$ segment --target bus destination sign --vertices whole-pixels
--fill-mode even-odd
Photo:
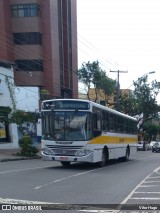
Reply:
[[[88,110],[89,108],[89,103],[81,101],[75,101],[65,100],[63,101],[48,101],[44,103],[43,108],[46,109],[51,109],[53,107],[55,109],[63,109],[68,110],[72,109],[79,110]]]

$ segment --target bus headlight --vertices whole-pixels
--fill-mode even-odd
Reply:
[[[42,149],[42,152],[47,155],[53,155],[55,153],[53,151],[47,148],[43,148],[45,149]]]
[[[89,150],[79,150],[74,154],[77,156],[84,156],[89,154],[93,151]]]
[[[87,155],[91,153],[93,151],[89,150],[84,150],[84,155]]]

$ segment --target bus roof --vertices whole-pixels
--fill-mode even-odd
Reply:
[[[118,111],[110,108],[106,106],[104,106],[102,105],[89,100],[81,99],[48,99],[50,100],[46,100],[42,101],[42,104],[46,102],[59,101],[78,101],[82,102],[80,101],[85,102],[91,104],[93,106],[97,107],[101,109],[107,110],[107,111],[115,114],[118,115],[128,118],[132,119],[136,121],[137,121],[137,119],[133,117]]]

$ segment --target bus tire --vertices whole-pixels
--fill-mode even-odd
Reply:
[[[66,161],[61,161],[62,166],[67,167],[71,166],[70,165],[70,162]]]
[[[107,162],[109,158],[108,150],[107,147],[104,147],[102,153],[102,158],[100,159],[103,159],[99,162],[99,166],[102,167],[106,166]]]

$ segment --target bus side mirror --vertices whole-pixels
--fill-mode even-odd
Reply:
[[[96,137],[100,136],[102,133],[102,131],[100,130],[93,130],[93,136]]]

